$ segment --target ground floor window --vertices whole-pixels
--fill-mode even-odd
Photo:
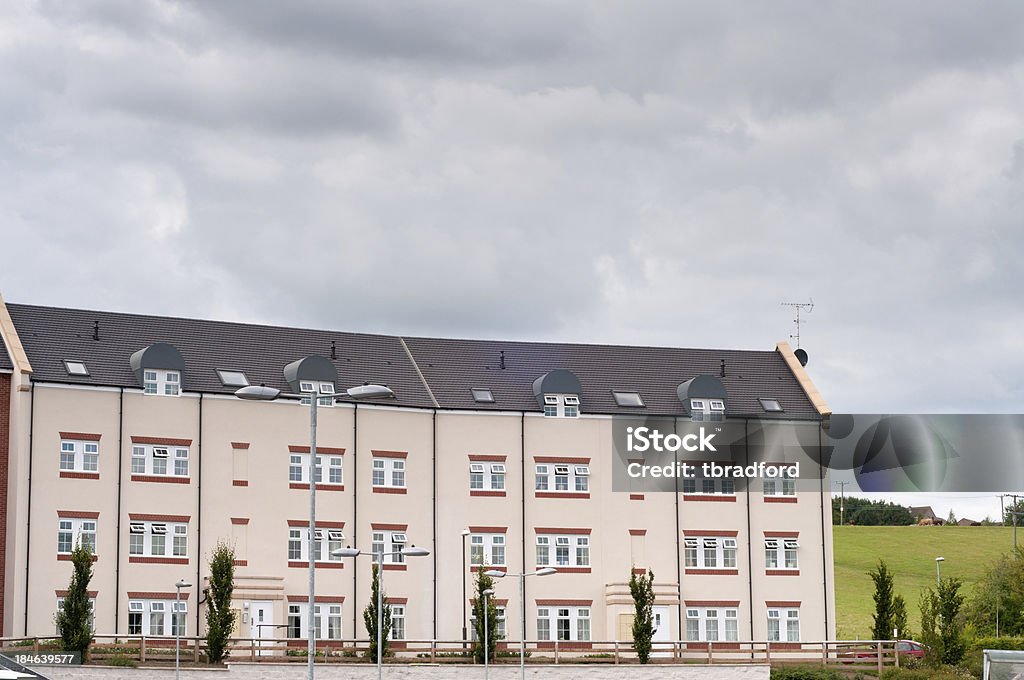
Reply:
[[[129,602],[128,615],[128,634],[133,635],[164,636],[187,636],[187,601],[163,600],[133,600]]]
[[[768,641],[781,641],[796,642],[800,641],[799,609],[779,609],[773,608],[768,610],[767,620],[768,624]]]
[[[391,635],[391,640],[402,640],[406,639],[406,619],[405,621],[406,611],[404,605],[391,605],[392,620]]]
[[[537,609],[537,630],[538,640],[545,641],[551,640],[568,641],[589,641],[591,637],[590,607],[556,607],[542,607]]]
[[[342,636],[342,604],[332,604],[316,603],[313,610],[315,639],[340,640]],[[308,635],[308,603],[290,603],[288,606],[287,637],[295,639],[306,639]]]
[[[738,641],[738,611],[734,608],[686,608],[686,641]]]

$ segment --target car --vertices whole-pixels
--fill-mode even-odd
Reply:
[[[901,658],[911,657],[918,658],[922,658],[925,652],[925,648],[923,644],[912,640],[896,640],[895,647]],[[862,645],[859,651],[853,651],[839,654],[844,663],[854,663],[854,659],[861,660],[875,659],[877,656],[877,650],[867,650]],[[883,648],[883,655],[891,655],[891,648],[887,644]],[[873,643],[864,643],[865,646]]]
[[[916,658],[922,658],[925,653],[925,646],[918,642],[909,640],[898,640],[896,644],[896,648],[901,657],[908,656]]]

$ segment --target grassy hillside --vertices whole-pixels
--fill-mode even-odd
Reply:
[[[880,527],[838,526],[834,529],[837,629],[838,639],[865,639],[870,637],[874,604],[872,598],[874,590],[873,583],[867,572],[874,567],[879,559],[884,559],[895,578],[896,591],[906,599],[912,631],[920,631],[918,600],[921,588],[936,586],[935,557],[943,555],[942,576],[956,576],[965,582],[963,592],[969,596],[975,583],[994,557],[1013,551],[1012,527]],[[1024,543],[1024,529],[1019,529],[1018,540]]]

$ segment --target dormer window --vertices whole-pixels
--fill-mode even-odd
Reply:
[[[557,417],[574,418],[578,417],[580,400],[578,395],[570,394],[544,394],[544,417]]]
[[[723,400],[719,399],[690,399],[690,406],[691,420],[696,421],[720,421],[724,420],[725,410],[725,404]]]
[[[148,395],[179,396],[181,388],[180,372],[175,370],[153,369],[145,369],[143,385],[144,393]]]
[[[335,395],[335,387],[334,383],[326,382],[300,381],[300,392],[304,394],[308,393],[310,394],[317,393],[323,395]],[[333,396],[318,399],[318,406],[325,407],[332,407],[335,402]],[[310,405],[310,397],[303,397],[301,403],[305,405]]]

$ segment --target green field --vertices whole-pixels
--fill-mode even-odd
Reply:
[[[943,556],[942,577],[953,576],[965,581],[963,592],[969,597],[975,583],[991,561],[1002,553],[1012,553],[1013,540],[1011,527],[881,527],[835,526],[834,531],[837,630],[838,639],[866,639],[870,637],[874,604],[872,598],[874,586],[867,572],[873,569],[879,559],[884,559],[895,578],[896,591],[905,597],[912,631],[920,631],[918,602],[920,590],[925,587],[934,587],[936,582],[935,556]],[[1018,537],[1024,543],[1024,529]]]

